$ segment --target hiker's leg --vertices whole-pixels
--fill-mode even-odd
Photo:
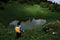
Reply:
[[[20,38],[19,37],[19,33],[16,33],[16,39]]]
[[[21,38],[21,34],[23,33],[18,34],[20,35]]]

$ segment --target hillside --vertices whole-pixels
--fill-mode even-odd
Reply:
[[[47,23],[37,28],[30,30],[25,30],[25,32],[23,34],[22,38],[18,40],[60,40],[60,29],[59,27],[59,30],[53,30],[55,31],[59,33],[59,34],[54,35],[51,33],[50,32],[46,33],[43,31],[43,29],[46,25],[47,24],[50,22],[57,21],[55,20],[60,20],[60,12],[56,12],[56,11],[53,7],[50,11],[48,8],[45,8],[41,7],[46,4],[44,4],[41,6],[41,3],[40,5],[36,4],[32,5],[24,4],[20,4],[17,2],[10,2],[12,3],[7,3],[2,5],[3,6],[5,7],[1,9],[3,9],[2,11],[0,8],[0,40],[15,40],[15,34],[14,29],[9,29],[8,26],[11,21],[16,20],[25,21],[29,19],[32,20],[33,18],[38,19],[44,19],[48,22]],[[51,11],[53,8],[54,12]],[[51,7],[53,5],[52,3]],[[59,26],[60,27],[60,23]],[[60,6],[59,5],[59,7],[60,7]],[[58,9],[59,11],[59,8]],[[48,25],[48,27],[49,27],[49,26]],[[0,5],[0,6],[1,6],[1,5]]]
[[[24,32],[22,37],[18,39],[21,40],[60,40],[60,33],[59,35],[60,32],[56,30],[55,31],[59,34],[54,35],[50,32],[46,33],[43,31],[43,29],[45,25],[41,26],[37,28],[30,30],[25,30],[25,32]],[[4,27],[0,29],[0,40],[15,40],[15,34],[14,29],[12,30],[8,30],[8,28],[4,28]],[[59,28],[59,30],[60,30],[60,29]]]
[[[50,10],[48,10],[48,8],[42,8],[40,5],[36,5],[36,4],[32,6],[32,5],[27,5],[27,4],[19,4],[19,3],[9,3],[9,4],[6,4],[2,6],[5,6],[5,9],[4,10],[0,10],[0,22],[2,22],[5,25],[6,25],[13,20],[17,19],[20,20],[21,22],[22,20],[25,21],[25,20],[28,20],[30,18],[31,20],[32,18],[36,18],[36,19],[46,19],[47,21],[52,21],[53,20],[54,21],[54,20],[60,20],[60,12],[51,12]],[[55,19],[53,20],[53,19]]]

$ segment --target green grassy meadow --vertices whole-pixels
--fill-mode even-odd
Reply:
[[[3,6],[5,6],[5,9],[4,10],[0,10],[0,23],[2,23],[4,25],[0,28],[0,40],[15,40],[15,33],[14,30],[8,30],[8,27],[7,26],[8,26],[9,22],[11,22],[12,20],[19,19],[21,22],[22,20],[24,21],[24,20],[27,20],[28,18],[45,19],[47,20],[47,22],[51,22],[56,20],[60,20],[60,12],[52,12],[50,10],[48,10],[48,8],[43,8],[39,5],[36,4],[32,6],[31,5],[27,5],[27,4],[19,4],[19,3],[9,3]],[[43,26],[40,27],[32,30],[25,30],[24,34],[23,34],[24,36],[21,39],[18,40],[60,40],[60,35],[53,35],[49,33],[46,34],[42,30],[44,25],[45,26],[44,24]],[[7,26],[4,26],[7,25]],[[7,27],[7,28],[6,27]]]

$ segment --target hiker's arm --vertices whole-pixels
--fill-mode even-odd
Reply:
[[[22,32],[24,32],[24,29],[22,27]]]
[[[23,33],[24,31],[24,30],[21,24],[20,29]]]

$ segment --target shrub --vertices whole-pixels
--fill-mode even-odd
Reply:
[[[56,4],[50,4],[49,6],[49,10],[51,10],[52,12],[56,11],[54,12],[59,12],[60,10],[60,5]]]
[[[41,7],[46,8],[47,8],[49,7],[49,3],[45,2],[42,2],[40,3]]]
[[[60,21],[57,21],[49,23],[46,25],[45,26],[43,29],[45,32],[49,32],[55,31],[59,29],[60,29]],[[47,30],[48,30],[49,31],[47,31]]]
[[[53,4],[52,4],[50,5],[49,6],[49,10],[51,10],[53,12],[55,9]]]
[[[56,11],[59,12],[60,12],[60,4],[58,7],[57,5]]]

